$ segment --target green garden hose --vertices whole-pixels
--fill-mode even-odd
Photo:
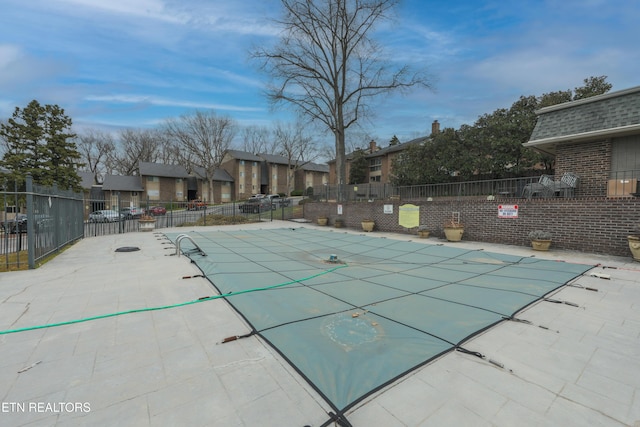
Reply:
[[[228,293],[223,295],[216,295],[207,297],[203,297],[196,300],[170,305],[146,308],[136,309],[84,318],[61,322],[14,329],[4,330],[0,331],[0,335],[4,335],[9,334],[28,331],[55,327],[80,323],[128,314],[145,312],[162,310],[190,305],[216,299],[225,298],[252,292],[263,291],[269,290],[309,280],[335,271],[341,268],[347,267],[347,264],[340,265],[308,277],[279,284],[263,287],[249,289],[241,291]]]

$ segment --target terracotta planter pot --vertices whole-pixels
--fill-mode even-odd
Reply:
[[[344,225],[344,221],[341,219],[336,219],[334,222],[334,227],[337,228],[342,228]]]
[[[444,228],[444,231],[446,239],[447,240],[451,242],[456,242],[461,241],[463,235],[464,229],[462,228]]]
[[[363,231],[368,232],[372,232],[375,226],[375,222],[372,220],[362,220],[361,224]]]
[[[418,236],[421,238],[428,238],[430,234],[430,231],[426,230],[418,230]]]
[[[321,226],[326,226],[328,221],[328,218],[324,217],[319,217],[317,220],[317,224]]]
[[[640,261],[640,236],[628,236],[628,242],[630,250],[632,254],[633,259],[637,261]]]
[[[548,251],[552,242],[552,240],[532,240],[531,243],[533,249],[539,251]]]

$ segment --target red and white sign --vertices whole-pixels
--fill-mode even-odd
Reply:
[[[518,205],[499,205],[498,208],[498,218],[518,218]]]

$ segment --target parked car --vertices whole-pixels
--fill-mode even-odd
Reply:
[[[287,207],[291,202],[291,200],[285,197],[282,197],[278,194],[271,194],[266,196],[267,199],[271,201],[272,205],[272,209],[276,210],[275,209],[282,206]]]
[[[115,222],[123,220],[124,216],[120,213],[114,210],[99,210],[89,214],[89,222]]]
[[[192,200],[188,203],[187,208],[189,211],[206,209],[206,204],[202,201],[198,199],[193,199],[195,200]]]
[[[272,204],[270,200],[266,198],[249,198],[245,203],[239,206],[240,211],[244,213],[257,213],[272,210]]]
[[[149,214],[154,216],[158,216],[165,215],[167,211],[165,210],[167,209],[161,206],[153,206],[148,209]]]
[[[10,219],[2,223],[2,228],[5,232],[10,233],[26,233],[27,229],[27,214],[17,214],[14,219]]]
[[[120,212],[125,219],[138,218],[141,216],[145,213],[144,209],[137,207],[125,207],[120,210]]]
[[[4,231],[8,233],[27,233],[27,214],[17,214],[16,218],[12,219],[6,221],[1,223],[1,226]],[[45,214],[35,214],[35,232],[45,230],[53,225],[53,219],[49,216]]]

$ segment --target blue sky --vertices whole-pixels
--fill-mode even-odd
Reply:
[[[266,78],[249,59],[250,47],[274,43],[279,32],[268,18],[277,17],[281,9],[277,0],[3,0],[0,16],[0,118],[8,118],[16,106],[23,107],[32,99],[61,106],[73,120],[76,132],[88,127],[104,130],[155,127],[165,119],[200,110],[214,109],[217,114],[233,117],[240,125],[270,126],[276,121],[289,121],[293,117],[286,108],[273,112],[263,94]],[[512,104],[521,95],[536,95],[580,86],[585,77],[607,75],[614,91],[640,85],[640,0],[575,0],[457,1],[403,0],[394,19],[379,30],[379,38],[391,60],[427,69],[433,79],[434,91],[417,89],[404,96],[394,95],[374,103],[375,119],[362,123],[363,131],[384,145],[396,134],[402,142],[430,132],[432,121],[437,119],[444,128],[473,123],[481,115]]]

